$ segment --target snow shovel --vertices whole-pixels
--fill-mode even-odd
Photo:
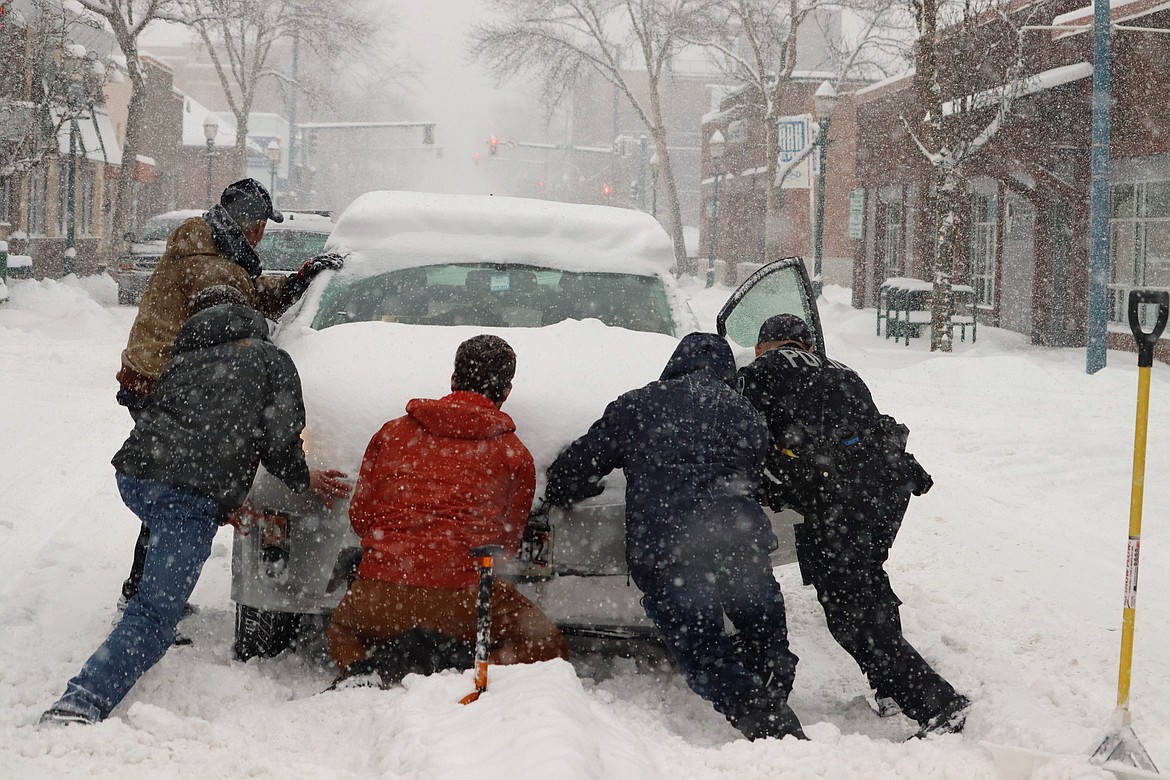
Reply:
[[[1170,294],[1164,291],[1132,290],[1129,297],[1128,308],[1129,321],[1138,349],[1139,382],[1135,434],[1128,549],[1126,563],[1121,654],[1117,705],[1109,731],[1089,760],[1109,771],[1121,780],[1162,777],[1133,731],[1129,700],[1137,585],[1151,370],[1154,346],[1166,326],[1170,305]],[[1040,767],[1059,756],[1052,754],[983,742],[994,758],[1001,778],[1028,778]],[[1144,331],[1139,320],[1139,309],[1142,304],[1157,304],[1157,319],[1151,332]]]
[[[494,578],[493,571],[493,558],[504,549],[498,545],[486,545],[470,550],[471,556],[476,559],[480,567],[479,591],[477,601],[477,614],[475,656],[475,690],[461,699],[460,703],[465,705],[476,701],[487,688],[488,659],[490,643],[491,613],[491,597]]]
[[[1137,345],[1139,373],[1128,544],[1124,590],[1122,638],[1117,705],[1110,731],[1092,755],[1093,763],[1122,762],[1156,774],[1157,769],[1131,728],[1132,718],[1129,708],[1130,686],[1138,576],[1151,370],[1154,347],[1166,326],[1170,307],[1170,292],[1148,290],[1130,290],[1128,304],[1129,323]],[[1157,319],[1151,332],[1144,331],[1139,320],[1139,309],[1142,304],[1157,304]]]

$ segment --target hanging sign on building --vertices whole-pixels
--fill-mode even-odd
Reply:
[[[778,117],[778,162],[781,169],[805,149],[809,142],[810,136],[809,129],[811,117],[807,115]],[[809,155],[792,169],[782,183],[782,189],[798,188],[809,189],[811,175],[810,160],[813,155]]]

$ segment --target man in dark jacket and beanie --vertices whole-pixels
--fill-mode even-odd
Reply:
[[[153,385],[170,358],[177,332],[194,310],[192,302],[199,293],[212,286],[228,286],[240,292],[244,304],[275,320],[304,293],[312,279],[323,270],[341,268],[343,258],[332,253],[309,259],[296,273],[285,275],[261,275],[263,270],[254,248],[263,236],[268,221],[283,222],[283,215],[274,208],[269,193],[258,181],[248,178],[230,184],[224,189],[218,204],[203,215],[186,220],[169,236],[165,252],[148,282],[122,356],[117,399],[134,417],[149,404]],[[131,572],[122,589],[123,602],[133,597],[139,585],[149,533],[144,525],[137,542]]]
[[[727,341],[713,334],[694,333],[682,339],[658,381],[617,397],[587,432],[563,451],[549,468],[545,498],[554,505],[566,505],[603,492],[600,479],[615,468],[624,469],[626,480],[626,557],[631,579],[643,591],[642,605],[691,688],[749,738],[804,736],[799,720],[787,704],[798,660],[788,647],[784,598],[772,573],[769,554],[778,544],[757,498],[770,437],[761,417],[734,389],[735,363]],[[735,643],[724,629],[724,612],[738,630]]]
[[[41,719],[47,723],[96,722],[104,720],[143,674],[162,658],[175,639],[175,625],[208,557],[217,528],[242,503],[261,463],[295,492],[312,491],[325,501],[350,493],[343,473],[312,470],[306,464],[300,436],[305,423],[299,378],[289,356],[269,342],[267,323],[259,313],[243,305],[221,304],[197,311],[180,329],[172,359],[159,377],[149,406],[113,460],[122,499],[151,531],[141,585],[107,639],[69,683],[64,694]],[[196,298],[195,306],[218,298],[222,291],[213,289]]]
[[[754,362],[740,370],[741,391],[764,414],[774,442],[769,459],[768,500],[774,510],[790,506],[805,517],[795,528],[798,560],[805,583],[815,585],[832,636],[853,657],[867,677],[881,708],[892,710],[889,699],[920,724],[920,735],[961,732],[970,702],[937,673],[903,637],[898,608],[900,604],[883,567],[912,495],[920,495],[930,489],[933,480],[905,448],[908,429],[878,410],[866,385],[854,371],[815,352],[813,335],[801,317],[783,313],[767,320],[760,329]]]

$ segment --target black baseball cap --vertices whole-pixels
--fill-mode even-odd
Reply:
[[[770,342],[789,341],[797,342],[807,347],[812,347],[814,342],[812,331],[804,320],[796,315],[787,313],[772,316],[763,323],[760,329],[757,343],[762,344]]]
[[[273,207],[271,196],[261,183],[252,178],[246,178],[228,185],[221,195],[220,204],[242,227],[263,220],[268,220],[278,223],[285,221],[283,215]]]

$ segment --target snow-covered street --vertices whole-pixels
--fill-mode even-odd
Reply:
[[[490,691],[474,706],[457,703],[471,687],[471,672],[409,677],[400,689],[321,692],[334,678],[327,661],[307,654],[241,663],[231,658],[233,606],[229,598],[231,528],[222,529],[192,600],[201,610],[181,625],[195,644],[174,649],[140,681],[107,722],[87,727],[37,729],[37,719],[108,632],[139,524],[120,501],[110,460],[130,429],[130,417],[114,402],[116,370],[135,309],[116,306],[117,288],[106,276],[79,281],[16,281],[0,318],[0,778],[465,778],[500,780],[597,778],[693,780],[711,778],[995,778],[998,770],[984,741],[1064,755],[1032,775],[1039,780],[1083,780],[1113,777],[1086,761],[1113,717],[1116,697],[1137,384],[1136,354],[1111,351],[1107,370],[1087,376],[1084,349],[1040,349],[1017,333],[980,326],[977,343],[959,342],[953,355],[930,354],[926,338],[905,345],[874,336],[874,311],[849,308],[849,290],[830,286],[820,304],[829,355],[859,370],[881,408],[911,427],[910,448],[936,480],[932,492],[913,501],[888,565],[909,641],[975,704],[964,735],[906,742],[916,726],[901,716],[880,720],[868,706],[865,678],[829,635],[812,589],[802,587],[795,565],[777,570],[789,607],[789,632],[800,663],[791,703],[812,741],[746,741],[676,675],[625,661],[492,668]],[[1141,566],[1131,704],[1136,732],[1156,764],[1170,770],[1170,479],[1170,366],[1153,367]],[[701,324],[709,328],[729,289],[685,281]]]

